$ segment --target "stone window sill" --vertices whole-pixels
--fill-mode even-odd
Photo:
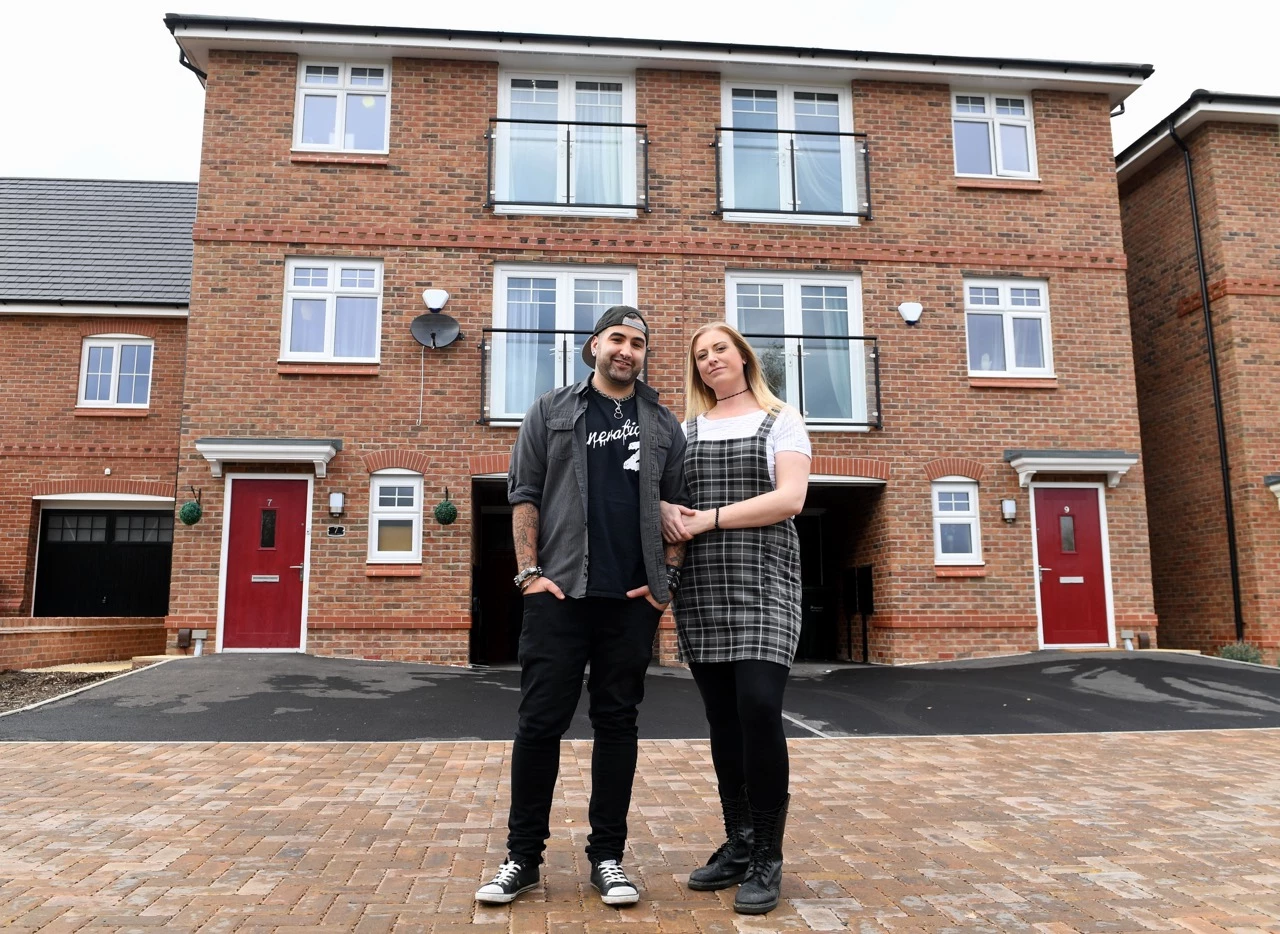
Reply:
[[[1057,377],[1036,378],[969,377],[969,384],[971,388],[997,389],[1021,389],[1052,390],[1057,389]]]
[[[148,408],[113,408],[77,407],[73,412],[76,417],[138,418],[147,417],[150,413]]]
[[[290,153],[290,162],[296,164],[342,164],[381,167],[389,166],[389,156],[377,154],[361,154],[330,152],[307,152],[295,151]]]
[[[277,367],[277,375],[358,376],[378,376],[380,371],[380,364],[330,364],[292,363],[278,362]]]
[[[955,183],[956,189],[979,189],[1017,191],[1040,192],[1044,190],[1043,184],[1040,180],[1025,179],[978,178],[956,178]]]
[[[939,578],[975,578],[987,576],[987,570],[985,566],[965,566],[935,565],[935,576]]]
[[[416,564],[366,564],[365,576],[370,578],[383,577],[421,577],[423,573],[423,566],[420,562]]]

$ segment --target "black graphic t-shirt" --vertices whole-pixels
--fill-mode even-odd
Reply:
[[[640,434],[637,405],[635,397],[621,403],[622,418],[615,417],[616,404],[593,389],[588,391],[586,426],[588,481],[588,595],[625,598],[626,592],[644,585],[647,581],[640,536],[639,487]]]

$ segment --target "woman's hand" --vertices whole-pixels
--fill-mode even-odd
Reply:
[[[668,544],[673,544],[690,540],[694,534],[687,530],[684,519],[684,515],[692,515],[695,511],[661,500],[660,505],[662,534],[664,542]]]

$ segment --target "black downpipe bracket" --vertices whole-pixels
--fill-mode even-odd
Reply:
[[[1168,121],[1168,131],[1172,140],[1182,150],[1190,206],[1201,301],[1204,321],[1222,477],[1233,601],[1236,641],[1243,641],[1244,630],[1237,544],[1224,416],[1213,326],[1210,310],[1207,276],[1193,175],[1191,154],[1186,144],[1176,131],[1175,120],[1171,117]]]

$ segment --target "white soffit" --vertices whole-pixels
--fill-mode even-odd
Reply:
[[[343,446],[340,439],[259,439],[237,438],[205,438],[195,441],[196,450],[209,461],[213,478],[222,477],[224,465],[228,462],[270,464],[293,463],[307,463],[313,466],[316,478],[325,478],[327,470],[327,464]]]
[[[882,479],[868,477],[818,474],[810,474],[809,479],[809,486],[843,486],[882,487],[888,482]]]
[[[1197,103],[1176,120],[1175,127],[1179,136],[1185,138],[1205,123],[1215,122],[1280,125],[1280,105],[1268,106],[1255,103],[1248,104],[1225,101],[1206,102]],[[1152,162],[1163,153],[1175,145],[1168,132],[1166,119],[1166,130],[1151,139],[1147,144],[1127,157],[1124,162],[1117,165],[1117,176],[1122,181]]]

